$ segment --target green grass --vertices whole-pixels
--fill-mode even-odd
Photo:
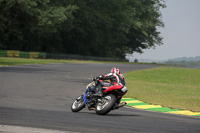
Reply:
[[[105,62],[101,61],[91,61],[75,60],[66,60],[50,59],[37,59],[21,58],[14,58],[4,57],[0,57],[0,66],[18,65],[22,65],[37,64],[44,64],[59,63],[124,63],[122,62],[109,62],[103,61]]]
[[[43,64],[60,63],[104,63],[121,64],[136,64],[132,62],[120,62],[104,61],[100,61],[84,60],[75,60],[65,59],[67,60],[61,59],[38,59],[22,58],[16,58],[4,57],[0,57],[0,66],[18,65],[22,65],[37,64]],[[152,64],[150,63],[136,63],[139,64]],[[153,62],[153,65],[165,65],[163,64],[154,64]]]
[[[200,69],[194,69],[174,68],[170,68],[164,67],[166,68],[158,68],[146,70],[136,71],[131,72],[123,74],[125,75],[127,84],[128,92],[125,96],[126,97],[132,97],[143,101],[149,103],[157,104],[168,107],[182,109],[186,109],[194,111],[200,111]]]

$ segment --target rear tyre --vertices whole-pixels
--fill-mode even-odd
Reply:
[[[115,95],[111,94],[107,95],[106,95],[103,100],[102,102],[97,103],[96,110],[95,110],[98,115],[105,115],[110,112],[113,108],[116,102],[116,98]]]
[[[83,96],[82,95],[77,98],[76,99],[73,103],[71,107],[72,112],[78,112],[84,108],[85,106],[84,99],[83,101]]]

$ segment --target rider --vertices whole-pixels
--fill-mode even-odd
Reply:
[[[111,90],[115,88],[116,90],[116,88],[121,89],[126,86],[124,75],[122,74],[120,74],[120,69],[115,67],[114,66],[111,70],[111,73],[110,73],[106,75],[102,75],[98,77],[94,78],[94,80],[98,79],[103,80],[110,80],[111,83],[106,90],[108,89],[112,89]],[[118,97],[117,101],[118,105],[117,106],[118,108],[123,106],[127,103],[125,102],[120,103],[122,96],[127,92],[127,90],[124,90],[126,91],[122,94],[123,95],[119,97]],[[95,96],[103,96],[102,88],[101,87],[98,91],[97,89],[97,93],[93,94]]]

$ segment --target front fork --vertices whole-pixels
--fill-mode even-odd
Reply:
[[[84,101],[87,105],[88,101],[87,98],[90,92],[90,89],[88,88],[83,96]]]

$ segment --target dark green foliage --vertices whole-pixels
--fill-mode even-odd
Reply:
[[[66,1],[60,0],[0,0],[0,49],[8,50],[12,49],[26,51],[39,51],[55,53],[59,53],[76,54],[92,56],[110,57],[125,58],[126,53],[142,52],[142,50],[162,44],[162,38],[157,30],[157,27],[163,27],[163,24],[161,20],[160,8],[164,8],[163,0],[87,0],[68,0]]]

